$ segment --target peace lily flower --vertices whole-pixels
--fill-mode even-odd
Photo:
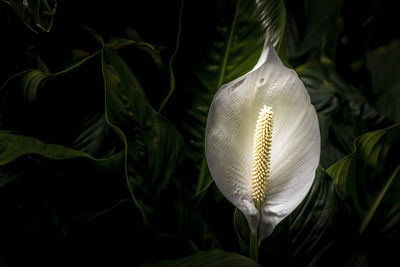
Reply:
[[[205,142],[206,158],[212,176],[217,186],[224,196],[245,215],[253,235],[258,237],[256,242],[265,238],[272,233],[277,224],[290,214],[302,201],[311,187],[319,161],[320,153],[320,135],[317,115],[304,86],[295,71],[287,68],[283,65],[272,45],[267,40],[259,61],[253,70],[231,82],[222,86],[215,95],[209,111],[206,129]]]

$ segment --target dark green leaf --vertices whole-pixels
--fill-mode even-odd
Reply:
[[[400,148],[400,126],[397,125],[389,128],[365,134],[357,138],[354,143],[354,152],[342,160],[330,167],[327,171],[333,178],[337,184],[343,198],[352,209],[354,214],[358,217],[357,221],[362,244],[362,252],[366,254],[367,261],[372,264],[378,264],[389,265],[396,257],[396,250],[393,245],[399,237],[400,215],[400,199],[398,193],[400,189],[400,160],[398,156],[398,152]]]
[[[59,145],[53,144],[47,144],[37,139],[25,136],[13,134],[12,132],[6,131],[0,131],[0,166],[6,165],[11,162],[22,156],[34,154],[42,156],[46,158],[56,160],[73,158],[78,157],[82,157],[91,159],[95,159],[91,156],[83,152],[64,147]]]
[[[36,69],[24,71],[15,75],[11,77],[1,86],[0,91],[7,87],[10,82],[20,79],[24,98],[28,103],[34,101],[37,96],[37,92],[40,87],[44,83],[46,79],[51,78],[56,78],[62,76],[71,72],[75,70],[87,61],[96,56],[98,52],[86,57],[75,64],[68,67],[62,71],[56,73],[52,73],[52,74]]]
[[[102,58],[103,72],[105,83],[106,105],[106,120],[119,134],[125,145],[125,150],[127,154],[126,163],[126,174],[129,179],[128,185],[133,195],[133,186],[140,190],[140,206],[149,212],[152,212],[151,201],[148,199],[157,198],[161,192],[166,189],[176,166],[180,159],[181,152],[183,148],[183,143],[179,133],[172,124],[156,112],[151,106],[138,81],[127,65],[119,56],[113,48],[105,46]]]
[[[137,47],[147,52],[152,58],[158,67],[159,66],[163,64],[160,55],[151,44],[145,42],[129,40],[130,39],[118,38],[113,38],[105,45],[114,49],[118,49],[126,47],[133,46]]]
[[[249,227],[245,227],[247,226],[247,220],[241,211],[236,208],[235,209],[233,217],[233,222],[235,229],[238,241],[239,248],[241,253],[245,254],[249,252],[249,241],[250,231]]]
[[[7,172],[1,169],[0,170],[0,189],[4,187],[5,185],[14,180],[18,178],[19,177],[18,174],[12,173]]]
[[[3,168],[22,157],[29,157],[33,160],[36,155],[51,160],[63,160],[81,158],[85,158],[93,161],[104,162],[105,163],[111,158],[97,159],[86,153],[59,145],[55,144],[48,144],[35,138],[19,135],[9,131],[0,130],[0,167]],[[10,172],[4,169],[0,171],[0,183],[1,187],[18,177],[19,175],[14,172]]]
[[[287,2],[288,15],[288,19],[287,54],[289,59],[293,59],[301,56],[309,52],[313,55],[313,59],[318,59],[321,57],[329,62],[336,57],[336,48],[339,36],[343,28],[341,14],[342,1],[338,0],[322,0],[307,0],[305,1]]]
[[[307,196],[297,208],[283,221],[278,226],[270,236],[261,242],[259,255],[261,263],[274,265],[293,266],[331,266],[343,264],[353,254],[352,246],[357,240],[353,238],[357,236],[356,227],[352,221],[352,217],[340,198],[336,192],[336,187],[332,180],[320,166],[316,172],[316,176],[313,184]],[[235,212],[235,226],[238,231],[238,237],[242,253],[246,253],[250,232],[245,218],[240,211]]]
[[[291,261],[297,264],[301,262],[303,266],[332,266],[334,262],[339,265],[346,261],[349,256],[353,252],[352,248],[356,243],[354,238],[356,226],[353,222],[353,217],[336,192],[336,186],[330,178],[320,166],[316,172],[315,180],[308,194],[304,200],[288,218],[286,222],[291,249]],[[274,238],[280,239],[279,230]]]
[[[363,233],[367,226],[375,220],[380,220],[382,229],[390,225],[388,231],[392,230],[390,228],[398,226],[400,210],[400,200],[397,195],[400,189],[400,181],[399,177],[400,161],[398,154],[400,147],[400,126],[398,125],[389,128],[365,134],[357,138],[354,143],[354,151],[349,155],[329,168],[327,172],[336,182],[342,194],[342,196],[357,213],[360,223],[359,232]],[[386,221],[381,219],[386,217]]]
[[[27,26],[33,31],[36,32],[40,30],[47,32],[49,32],[53,24],[54,18],[56,14],[57,6],[57,0],[25,0],[21,1],[17,0],[2,0],[12,6],[20,17],[23,22]]]
[[[51,74],[36,70],[25,71],[11,77],[2,87],[0,91],[0,109],[1,113],[0,120],[0,125],[2,129],[12,130],[41,140],[47,143],[59,144],[86,152],[93,156],[102,157],[112,154],[112,150],[116,149],[112,141],[113,135],[107,132],[104,114],[104,101],[102,85],[96,78],[99,74],[100,69],[90,69],[96,61],[89,61],[99,53],[94,53],[62,71]],[[81,66],[80,71],[75,71]]]
[[[211,229],[199,208],[191,197],[175,179],[174,183],[171,183],[167,190],[161,194],[156,204],[155,213],[158,219],[157,221],[152,221],[153,225],[163,233],[169,235],[173,235],[181,237],[191,241],[196,248],[196,252],[200,249],[206,249],[212,247],[221,247],[221,245],[218,241],[215,234]]]
[[[390,45],[380,47],[375,50],[368,53],[367,56],[366,64],[371,76],[373,93],[373,100],[379,110],[384,114],[396,122],[400,122],[400,78],[397,71],[400,69],[400,40],[396,40],[389,44]]]
[[[155,267],[160,266],[200,266],[208,266],[212,267],[225,266],[244,266],[242,267],[261,266],[252,260],[248,258],[238,254],[230,252],[226,252],[218,249],[212,250],[199,252],[189,257],[184,258],[175,260],[168,260],[147,264],[142,266]]]
[[[321,166],[328,167],[351,152],[353,140],[359,135],[369,131],[385,127],[391,125],[391,121],[386,118],[374,109],[358,91],[350,85],[343,81],[333,68],[329,65],[314,61],[310,61],[296,69],[301,79],[305,85],[318,114],[320,126],[322,151],[321,156]]]

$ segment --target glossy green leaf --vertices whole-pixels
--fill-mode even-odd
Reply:
[[[400,126],[396,125],[385,129],[367,133],[357,138],[354,143],[354,151],[344,159],[331,166],[327,171],[337,183],[339,190],[341,196],[351,209],[356,218],[353,220],[357,225],[357,231],[360,235],[360,244],[363,244],[359,249],[359,258],[354,258],[353,260],[377,264],[389,265],[397,257],[396,248],[391,245],[398,241],[400,234],[399,230],[400,222],[400,201],[398,194],[400,187],[400,163],[398,155],[398,151],[400,147]]]
[[[221,85],[241,76],[251,70],[255,65],[261,53],[265,38],[271,38],[276,48],[283,48],[282,41],[286,20],[284,2],[279,0],[253,1],[228,1],[196,5],[185,4],[184,13],[200,15],[192,15],[189,20],[184,21],[184,28],[186,24],[193,25],[191,32],[182,31],[182,50],[188,49],[194,53],[182,61],[175,64],[184,64],[185,69],[177,72],[176,76],[188,77],[185,82],[186,91],[175,92],[184,99],[188,99],[187,103],[182,103],[185,112],[179,126],[188,145],[186,165],[191,167],[188,175],[192,178],[184,183],[192,194],[198,196],[211,184],[212,180],[209,174],[204,157],[204,134],[208,109],[213,96]],[[209,28],[203,26],[199,19],[208,25],[209,21],[215,20],[216,24]],[[212,38],[197,41],[201,35],[211,36]],[[204,12],[209,14],[205,22]]]
[[[320,166],[316,172],[316,176],[313,184],[308,194],[301,204],[283,221],[279,224],[272,235],[261,242],[259,255],[261,261],[274,265],[297,266],[319,266],[332,265],[332,260],[339,265],[347,260],[352,254],[351,246],[355,244],[356,226],[352,221],[352,217],[347,208],[337,194],[335,185],[332,180]],[[243,214],[239,212],[235,212],[234,220],[242,253],[246,253],[249,235],[250,233]]]
[[[37,98],[38,89],[42,86],[46,79],[51,78],[56,78],[70,73],[75,70],[87,61],[96,56],[98,52],[84,58],[75,64],[74,64],[59,72],[55,73],[50,73],[36,69],[28,70],[24,71],[13,76],[8,79],[0,88],[0,91],[10,85],[8,84],[16,80],[20,80],[20,85],[23,92],[23,98],[27,103],[32,102]]]
[[[98,159],[84,152],[55,144],[48,144],[38,139],[26,136],[16,134],[10,131],[0,130],[0,167],[3,168],[22,157],[26,157],[33,159],[38,156],[51,160],[59,161],[62,160],[81,158],[91,160],[89,161],[105,162],[111,158]],[[16,173],[10,172],[5,169],[1,172],[0,187],[2,187],[19,176]]]
[[[311,53],[312,56],[319,59],[320,57],[329,62],[336,57],[336,49],[339,37],[343,27],[343,24],[341,15],[342,1],[338,0],[329,1],[311,0],[308,0],[299,2],[301,1],[287,3],[288,16],[288,20],[287,53],[289,59],[297,58],[307,53]],[[307,14],[307,20],[303,21],[304,17],[299,14]]]
[[[163,236],[150,226],[146,234],[137,232],[144,231],[141,218],[144,209],[152,211],[157,204],[155,200],[166,190],[173,175],[175,167],[180,159],[183,143],[179,134],[171,123],[152,109],[141,87],[127,65],[118,55],[114,49],[122,47],[126,42],[114,42],[105,46],[103,50],[58,73],[49,74],[36,70],[24,72],[9,79],[2,89],[1,113],[2,127],[17,130],[26,134],[32,131],[35,137],[43,135],[45,140],[26,136],[12,134],[1,140],[0,148],[1,162],[7,165],[26,166],[24,176],[9,191],[13,190],[36,203],[34,211],[49,207],[51,220],[57,222],[57,230],[66,231],[72,237],[87,227],[79,224],[98,225],[103,220],[110,220],[116,229],[121,225],[121,220],[127,219],[137,238],[138,243],[143,241],[143,236],[150,235],[154,239],[162,239],[164,243],[159,244],[160,249],[168,243],[178,245],[187,244],[189,240],[174,236],[175,232],[170,236]],[[51,133],[55,125],[67,126],[69,121],[78,121],[63,134],[68,138],[74,149],[58,144],[49,144],[47,140],[56,139]],[[125,203],[128,196],[124,182],[128,181],[133,193],[133,185],[141,200],[132,194],[134,205],[139,208],[142,214],[130,206],[120,204]],[[102,52],[102,62],[105,84],[102,83],[101,74],[94,71],[88,74],[98,73],[97,77],[89,74],[86,78],[87,69],[102,70],[96,61],[86,62]],[[7,169],[1,164],[1,188],[17,178],[12,172],[6,173]],[[46,215],[39,214],[34,217],[38,226],[46,223]],[[34,184],[32,194],[24,194],[24,185]],[[34,194],[52,195],[41,202]],[[59,108],[63,111],[61,115],[70,115],[64,120],[57,112]],[[76,91],[85,92],[92,98],[84,98],[85,94],[77,94]],[[83,77],[72,71],[83,65],[79,72]],[[115,216],[124,218],[115,223]],[[94,155],[103,157],[112,156],[107,158],[97,159]],[[63,103],[68,104],[67,108],[63,110]],[[86,86],[86,81],[91,81],[90,86]],[[203,227],[201,220],[195,220]],[[73,117],[77,113],[83,117]],[[142,251],[150,246],[144,245]],[[147,258],[144,252],[141,258]],[[23,207],[23,212],[30,209]],[[151,223],[157,222],[155,217]],[[62,197],[66,203],[61,202]],[[17,186],[22,184],[22,189]]]
[[[372,79],[372,88],[373,100],[379,110],[387,116],[397,123],[400,122],[400,96],[398,92],[400,91],[400,78],[397,70],[400,69],[400,40],[395,40],[388,45],[379,47],[367,54],[366,64]]]
[[[113,145],[112,134],[108,135],[104,115],[104,98],[102,94],[101,81],[93,81],[94,77],[98,76],[100,69],[90,69],[97,62],[91,59],[99,54],[96,52],[61,71],[56,73],[46,73],[39,70],[28,70],[15,75],[6,81],[0,90],[1,99],[0,110],[2,114],[0,118],[0,128],[15,131],[24,135],[34,137],[46,143],[58,144],[88,153],[93,156],[102,157],[112,154]]]
[[[249,258],[248,258],[238,254],[230,252],[226,252],[218,249],[214,249],[212,250],[199,252],[191,256],[185,258],[174,260],[168,260],[147,264],[142,266],[154,267],[161,266],[197,266],[208,266],[212,267],[227,266],[250,266],[261,266]]]
[[[8,188],[9,192],[17,192],[15,198],[18,198],[20,192],[24,192],[26,185],[33,193],[26,193],[26,199],[38,204],[42,199],[33,197],[36,194],[48,194],[46,201],[49,206],[55,205],[54,212],[58,212],[79,205],[79,208],[70,213],[64,222],[70,222],[82,216],[83,211],[87,213],[99,213],[99,209],[108,208],[109,203],[116,201],[114,198],[115,189],[118,184],[116,178],[120,176],[119,172],[122,153],[116,153],[107,158],[97,159],[86,153],[59,145],[55,144],[47,144],[40,140],[34,138],[16,134],[8,131],[0,131],[0,188],[17,178],[20,178],[16,184],[12,187]],[[103,199],[95,205],[90,201],[84,200],[89,196],[95,199],[100,197],[102,189],[107,184],[108,195],[102,194]],[[58,204],[59,198],[68,198],[68,203],[61,208]],[[93,191],[83,193],[82,191],[90,187]],[[32,209],[39,210],[43,207],[38,205]],[[38,215],[38,223],[44,223]],[[26,206],[21,207],[25,212]],[[96,185],[92,184],[96,181]],[[78,181],[79,186],[76,186]]]
[[[322,150],[321,157],[321,166],[328,167],[351,152],[353,140],[361,134],[391,125],[391,121],[381,114],[373,107],[366,100],[354,87],[346,83],[330,65],[325,64],[315,61],[308,61],[306,64],[299,66],[296,70],[306,87],[311,98],[311,102],[315,107],[319,117]]]
[[[207,222],[204,215],[191,197],[175,179],[169,186],[167,190],[163,192],[155,205],[155,213],[159,219],[158,221],[153,220],[151,224],[163,233],[167,235],[175,235],[190,241],[196,249],[195,252],[212,247],[221,247],[221,245],[217,238],[218,231],[210,227],[212,222]]]
[[[400,161],[398,155],[398,150],[400,147],[400,125],[365,134],[357,138],[354,143],[354,151],[349,155],[329,168],[327,172],[336,182],[343,197],[356,212],[359,218],[359,231],[361,235],[365,231],[369,224],[373,223],[374,219],[378,220],[382,227],[392,226],[387,231],[399,224],[400,202],[398,195],[400,188],[400,181],[399,177]],[[386,217],[386,221],[381,219]]]
[[[183,148],[183,143],[179,133],[171,123],[156,112],[151,106],[141,86],[134,75],[126,64],[112,47],[104,46],[102,56],[102,61],[106,101],[106,120],[110,125],[119,135],[125,146],[126,160],[125,165],[128,185],[133,196],[134,186],[141,191],[141,202],[139,205],[148,212],[152,212],[153,207],[149,206],[149,199],[156,197],[164,190],[166,189],[176,166],[180,159],[181,152]]]
[[[0,166],[6,165],[22,156],[34,154],[42,156],[51,159],[55,160],[66,159],[77,157],[83,157],[93,159],[95,159],[91,156],[83,152],[64,147],[59,145],[53,144],[47,144],[37,139],[25,136],[15,134],[11,132],[7,131],[0,131]]]
[[[17,13],[25,25],[35,32],[42,31],[49,32],[53,24],[56,13],[57,7],[57,0],[25,0],[21,1],[15,0],[2,0],[7,3],[14,8]]]
[[[316,172],[316,179],[307,197],[301,204],[289,217],[287,221],[287,227],[290,240],[291,252],[291,262],[302,262],[302,265],[333,265],[332,261],[339,265],[343,262],[345,262],[352,252],[351,248],[356,244],[354,239],[356,226],[352,221],[352,216],[347,208],[338,195],[336,186],[331,179],[322,168],[318,168]],[[280,234],[279,232],[275,238],[279,238]],[[273,247],[269,243],[267,247]]]
[[[144,42],[135,41],[127,39],[121,38],[112,38],[105,46],[115,49],[118,49],[131,46],[137,47],[149,53],[155,61],[159,64],[161,64],[161,60],[160,56],[152,45],[148,43]]]

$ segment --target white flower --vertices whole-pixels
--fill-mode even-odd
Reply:
[[[267,41],[262,54],[253,70],[220,88],[213,99],[208,116],[205,139],[205,146],[207,163],[214,180],[219,189],[230,202],[243,212],[247,219],[253,235],[257,235],[260,241],[271,234],[277,224],[290,214],[302,201],[311,187],[319,161],[320,153],[320,135],[317,115],[304,86],[295,71],[287,68],[283,65],[272,45]]]

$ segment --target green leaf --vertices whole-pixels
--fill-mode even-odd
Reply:
[[[321,133],[321,142],[322,150],[320,164],[324,167],[328,167],[344,157],[351,152],[353,140],[358,136],[366,132],[382,128],[391,125],[391,121],[381,114],[369,104],[365,98],[352,86],[346,83],[337,73],[332,66],[315,61],[309,61],[303,65],[299,66],[296,70],[305,85],[318,114]]]
[[[24,98],[27,103],[32,102],[37,98],[38,89],[42,86],[46,79],[51,78],[57,78],[72,72],[89,60],[99,54],[99,51],[91,55],[86,57],[75,64],[74,64],[59,72],[50,74],[50,73],[40,70],[36,69],[28,70],[21,72],[11,77],[0,87],[0,91],[9,86],[9,83],[16,80],[20,80]]]
[[[35,156],[39,156],[51,160],[59,161],[68,159],[85,158],[93,161],[102,162],[108,161],[111,157],[101,159],[95,158],[88,154],[80,151],[55,144],[48,144],[38,139],[26,136],[16,134],[10,131],[0,130],[0,167],[4,168],[20,158],[24,157],[28,157],[35,160]],[[15,173],[10,172],[5,169],[0,170],[2,174],[0,180],[0,188],[9,182],[20,176]]]
[[[48,76],[49,75],[39,70],[31,70],[23,76],[21,83],[22,87],[23,88],[26,102],[33,102],[36,97],[38,88],[39,88],[43,80],[47,78]]]
[[[178,181],[174,180],[174,182],[169,185],[168,190],[163,192],[155,205],[155,213],[158,219],[151,222],[163,233],[169,235],[173,235],[181,237],[191,241],[196,247],[196,252],[200,249],[204,249],[221,246],[216,237],[216,233],[215,229],[211,229],[209,224],[205,220],[205,214],[202,213],[195,202],[179,183]]]
[[[389,265],[397,257],[397,251],[393,245],[399,238],[400,234],[399,230],[400,222],[400,201],[398,194],[400,187],[400,176],[399,178],[400,161],[398,155],[398,151],[400,147],[400,126],[397,125],[392,127],[365,134],[357,138],[354,143],[354,151],[344,159],[331,166],[327,171],[337,183],[341,196],[352,210],[356,217],[354,221],[357,225],[360,241],[360,252],[361,260],[370,264],[378,264]],[[360,261],[356,257],[354,260]]]
[[[212,267],[223,266],[250,266],[261,266],[249,258],[248,258],[238,254],[230,252],[226,252],[218,249],[214,249],[212,250],[199,252],[189,257],[173,260],[168,260],[142,265],[143,266],[153,267],[162,266],[198,266],[208,266]]]
[[[54,210],[58,212],[68,208],[75,207],[64,220],[70,222],[82,216],[82,213],[102,213],[98,211],[107,207],[110,203],[115,201],[115,190],[118,186],[117,179],[120,174],[120,165],[122,153],[116,153],[107,158],[95,158],[86,153],[59,145],[53,144],[47,144],[40,140],[30,137],[15,134],[8,131],[0,131],[0,189],[13,180],[19,179],[15,186],[3,191],[7,196],[7,192],[17,192],[15,198],[22,193],[28,201],[41,202],[34,194],[48,194],[46,201],[34,209],[40,210],[43,204],[50,206],[55,205]],[[68,203],[60,207],[59,199],[67,196]],[[38,215],[34,217],[41,223],[45,223],[43,219]],[[26,188],[30,189],[33,193],[23,193]],[[93,198],[95,203],[87,200],[89,196]],[[80,185],[76,187],[76,181],[79,181]],[[103,194],[106,187],[107,194]],[[23,210],[30,209],[23,206]],[[88,188],[92,189],[85,192]]]
[[[352,248],[357,241],[354,239],[356,226],[352,221],[353,218],[348,209],[338,196],[336,186],[331,179],[320,166],[316,172],[316,178],[308,194],[305,199],[288,218],[287,223],[287,227],[290,240],[291,254],[292,262],[303,262],[303,265],[335,265],[331,262],[335,262],[339,265],[346,261],[353,251]],[[280,234],[278,231],[275,238],[279,238]]]
[[[352,221],[352,216],[347,208],[336,192],[336,186],[332,180],[320,166],[316,172],[316,176],[312,186],[309,192],[301,204],[283,221],[279,224],[270,237],[261,242],[259,256],[260,254],[260,263],[269,264],[273,266],[277,265],[290,266],[325,266],[342,265],[348,258],[352,256],[353,251],[352,246],[356,245],[357,239],[356,226]],[[239,211],[234,214],[235,227],[237,230],[239,244],[242,253],[246,253],[250,232],[244,215]]]
[[[6,165],[22,156],[34,154],[42,156],[46,158],[55,160],[68,159],[78,157],[82,157],[92,159],[96,159],[86,153],[54,144],[47,144],[37,139],[30,137],[19,135],[13,134],[12,132],[0,130],[0,166]]]
[[[191,6],[186,2],[184,12],[191,14],[190,18],[184,21],[184,27],[192,27],[190,32],[183,30],[181,51],[189,50],[193,52],[181,61],[177,61],[176,65],[182,64],[183,69],[178,69],[175,77],[185,77],[184,88],[175,93],[182,99],[188,99],[183,103],[179,103],[185,111],[179,125],[188,146],[186,166],[188,166],[187,174],[191,179],[187,179],[184,184],[192,195],[198,196],[203,193],[211,183],[212,179],[208,171],[204,154],[204,134],[208,110],[213,96],[222,85],[250,71],[255,65],[261,53],[265,38],[271,38],[277,48],[284,47],[281,44],[285,26],[285,10],[283,2],[278,0],[270,1],[231,1],[227,0],[208,4]],[[208,25],[209,21],[216,21],[215,25]],[[206,22],[204,16],[198,15],[208,13]],[[198,21],[204,21],[205,25]]]
[[[249,252],[249,237],[251,233],[249,227],[246,227],[247,223],[248,224],[247,220],[241,211],[236,208],[235,209],[233,216],[233,222],[236,233],[237,238],[240,251],[243,255]]]
[[[399,176],[400,162],[398,155],[398,150],[400,147],[400,124],[392,127],[365,134],[357,138],[354,143],[354,151],[349,155],[329,168],[327,172],[336,182],[341,192],[343,198],[356,212],[359,218],[359,230],[360,234],[364,233],[368,226],[376,221],[373,231],[378,225],[390,232],[390,228],[398,226],[400,213],[400,201],[398,197],[398,193],[400,189],[400,180]]]
[[[330,62],[336,58],[336,48],[338,43],[338,39],[342,31],[343,25],[341,15],[342,1],[338,0],[326,0],[322,1],[318,0],[308,0],[299,2],[287,2],[288,20],[287,53],[289,59],[295,59],[309,52],[314,59],[320,59]]]
[[[112,140],[113,136],[107,134],[104,116],[104,98],[102,94],[101,79],[99,83],[96,79],[100,73],[98,68],[91,68],[96,61],[91,59],[97,56],[99,52],[95,52],[76,63],[59,72],[50,74],[39,70],[28,70],[17,74],[8,79],[0,89],[0,114],[0,128],[15,131],[41,140],[47,143],[59,144],[86,152],[93,156],[102,157],[112,154],[113,144]],[[80,72],[75,71],[80,68]]]
[[[141,209],[151,213],[153,209],[152,202],[168,185],[176,166],[180,160],[183,147],[183,142],[179,133],[171,123],[155,111],[150,104],[141,86],[127,65],[112,47],[106,45],[103,49],[102,62],[106,102],[106,121],[119,135],[125,146],[125,163],[127,184],[133,198]],[[136,199],[136,193],[140,194],[140,198]],[[133,187],[137,188],[134,193]]]
[[[1,189],[10,182],[18,178],[19,176],[18,174],[12,173],[7,172],[0,168],[0,189]]]
[[[14,8],[17,13],[25,25],[33,31],[37,33],[39,29],[46,32],[50,31],[54,21],[54,17],[56,13],[57,5],[57,0],[25,0],[21,1],[15,0],[2,0],[7,3]]]
[[[109,42],[104,45],[106,46],[114,49],[118,49],[126,47],[133,46],[140,48],[147,52],[152,56],[155,61],[161,61],[160,57],[157,53],[155,49],[151,44],[144,42],[139,41],[135,41],[123,38],[111,38]],[[97,37],[98,40],[101,37]]]
[[[382,113],[390,118],[397,123],[400,122],[400,78],[397,70],[400,69],[400,40],[395,40],[388,45],[379,47],[376,49],[367,53],[366,64],[371,76],[372,84],[373,100],[377,107]]]
[[[154,201],[167,187],[180,160],[183,144],[180,135],[170,122],[152,109],[140,85],[126,64],[118,55],[114,49],[130,45],[141,45],[128,40],[114,39],[111,44],[107,44],[103,49],[58,73],[49,74],[36,70],[26,71],[12,77],[1,88],[1,128],[14,130],[27,136],[18,135],[22,140],[14,140],[8,145],[17,144],[13,147],[4,145],[4,150],[0,155],[8,160],[3,164],[9,164],[23,155],[38,154],[51,160],[82,157],[93,159],[110,157],[116,153],[122,154],[124,176],[129,185],[133,199],[137,207],[142,208],[146,205],[153,209]],[[90,69],[95,61],[87,62],[91,58],[102,52],[102,64],[105,84],[98,84],[99,73]],[[141,194],[141,204],[138,203],[133,191],[133,185]],[[92,34],[100,41],[103,39],[92,30]],[[80,72],[72,72],[85,63]],[[4,181],[13,180],[6,177]]]

